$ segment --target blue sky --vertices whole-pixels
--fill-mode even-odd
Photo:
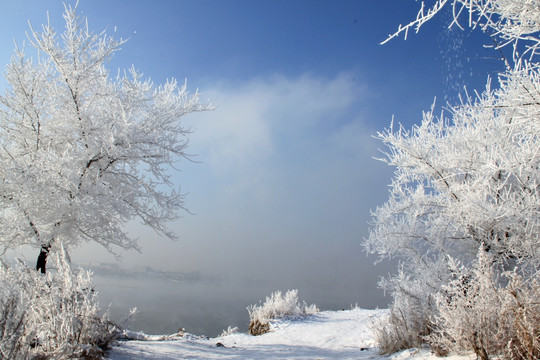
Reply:
[[[188,88],[200,90],[203,99],[217,106],[214,112],[190,115],[185,122],[194,129],[190,150],[198,163],[181,162],[182,172],[174,174],[174,180],[187,194],[186,203],[191,212],[170,227],[181,237],[178,242],[169,242],[136,225],[129,225],[134,235],[140,237],[143,253],[122,253],[124,266],[145,265],[180,271],[198,270],[230,276],[251,277],[267,283],[270,290],[296,288],[310,296],[310,301],[335,306],[338,297],[344,305],[374,306],[385,301],[375,285],[381,275],[395,271],[392,264],[373,266],[374,258],[365,256],[360,243],[368,234],[369,211],[385,201],[393,170],[373,159],[382,145],[371,137],[389,125],[392,117],[409,127],[421,120],[421,112],[428,109],[436,97],[439,107],[456,100],[463,88],[483,90],[487,76],[495,76],[503,67],[495,51],[481,47],[490,40],[478,31],[446,30],[450,14],[442,14],[417,33],[379,45],[399,25],[414,19],[420,3],[412,0],[270,0],[169,0],[80,0],[78,10],[88,18],[91,29],[130,39],[109,65],[112,70],[134,66],[158,84],[172,77],[188,81]],[[35,28],[46,21],[47,9],[57,29],[61,30],[63,5],[59,0],[1,1],[0,6],[0,66],[5,68],[13,49],[13,39],[22,42],[29,19]],[[74,260],[112,259],[95,246],[85,246],[73,255]]]

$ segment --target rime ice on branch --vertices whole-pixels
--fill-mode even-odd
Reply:
[[[537,0],[436,0],[431,7],[426,7],[425,2],[421,1],[421,6],[416,19],[405,26],[400,25],[395,33],[391,34],[383,43],[387,42],[399,35],[403,34],[406,40],[409,30],[419,31],[422,25],[429,21],[444,8],[451,7],[453,12],[453,22],[448,26],[457,26],[461,28],[465,22],[470,28],[479,28],[484,32],[496,39],[497,49],[509,45],[513,45],[515,61],[526,55],[531,61],[540,51],[540,7]],[[518,44],[523,44],[523,53],[519,55]]]

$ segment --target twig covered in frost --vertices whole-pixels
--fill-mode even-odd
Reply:
[[[403,33],[405,40],[410,30],[418,32],[423,25],[428,22],[442,10],[447,7],[452,7],[453,20],[450,26],[455,25],[461,28],[461,18],[465,16],[465,21],[469,27],[473,28],[477,27],[499,39],[497,49],[512,44],[514,51],[514,60],[520,59],[523,55],[527,55],[530,61],[540,52],[540,7],[537,0],[435,0],[431,6],[426,6],[426,2],[422,1],[416,19],[404,26],[400,25],[395,33],[388,36],[382,45]],[[518,44],[523,44],[524,48],[523,54],[518,53]]]

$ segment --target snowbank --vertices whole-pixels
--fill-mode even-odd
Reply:
[[[354,309],[343,311],[327,311],[307,316],[286,318],[272,321],[271,332],[260,336],[252,336],[241,332],[210,339],[187,334],[174,340],[159,340],[167,337],[141,337],[147,340],[120,341],[109,354],[109,360],[151,360],[204,359],[381,359],[404,360],[431,360],[437,358],[426,350],[407,350],[388,357],[379,355],[375,346],[370,326],[373,320],[385,314],[387,310],[375,310]],[[474,355],[445,357],[446,360],[473,360]]]

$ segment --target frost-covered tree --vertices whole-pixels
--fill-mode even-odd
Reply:
[[[540,74],[537,66],[528,66],[500,76],[498,90],[488,89],[475,100],[469,99],[462,105],[452,109],[451,118],[435,117],[432,110],[425,113],[421,124],[408,131],[400,127],[397,131],[392,128],[379,134],[379,138],[389,147],[385,160],[396,168],[389,201],[374,212],[375,225],[367,242],[370,249],[381,254],[396,255],[406,258],[410,265],[422,273],[437,266],[445,266],[447,255],[474,258],[479,245],[483,244],[486,251],[495,254],[497,260],[504,261],[514,260],[535,267],[540,264],[539,234],[540,230],[540,138]]]
[[[438,0],[426,11],[423,2],[417,19],[390,37],[413,28],[417,29],[445,6],[454,7],[454,25],[467,13],[469,26],[478,26],[495,37],[497,46],[513,44],[513,56],[507,70],[499,76],[497,86],[493,90],[489,79],[485,91],[471,96],[465,93],[460,104],[437,116],[434,108],[424,113],[422,122],[410,130],[392,127],[378,134],[378,138],[388,147],[383,160],[396,168],[388,201],[373,212],[373,228],[365,244],[368,250],[384,257],[396,257],[402,260],[400,276],[382,283],[394,296],[394,318],[406,331],[383,330],[397,338],[387,343],[401,343],[403,347],[415,345],[415,339],[424,339],[438,324],[431,323],[443,303],[439,296],[461,291],[456,287],[467,285],[453,280],[457,273],[452,265],[453,258],[468,269],[479,263],[478,257],[490,259],[489,270],[494,272],[493,279],[501,279],[501,273],[513,269],[531,284],[538,281],[540,260],[540,67],[537,61],[540,39],[540,6],[535,0],[456,0],[452,1]],[[473,302],[490,294],[481,293],[487,287],[477,287],[474,299],[472,291],[461,295]],[[474,349],[482,359],[493,349],[480,346]],[[450,324],[448,313],[460,306],[444,308],[448,317],[438,325]],[[471,324],[479,319],[479,311],[471,316]],[[492,281],[491,286],[504,288],[505,284]],[[476,304],[468,309],[480,309],[486,304]],[[436,333],[447,334],[449,329],[442,328]],[[539,336],[536,329],[526,335]]]
[[[84,241],[95,241],[112,252],[115,246],[126,249],[137,248],[136,242],[129,237],[123,225],[134,219],[169,237],[175,236],[167,230],[166,223],[177,218],[179,209],[183,209],[183,198],[180,192],[172,188],[167,171],[180,159],[186,156],[189,130],[183,127],[181,119],[188,113],[209,109],[200,103],[198,93],[189,94],[185,85],[179,86],[175,80],[156,86],[133,68],[111,77],[107,63],[124,42],[108,36],[105,32],[96,34],[89,30],[87,20],[77,15],[75,8],[65,6],[65,30],[59,35],[49,23],[39,31],[31,29],[28,37],[33,56],[27,56],[25,48],[17,47],[4,75],[9,85],[0,98],[0,205],[2,209],[0,225],[0,244],[4,249],[30,245],[40,249],[37,268],[45,273],[47,254],[62,245],[68,248]]]

